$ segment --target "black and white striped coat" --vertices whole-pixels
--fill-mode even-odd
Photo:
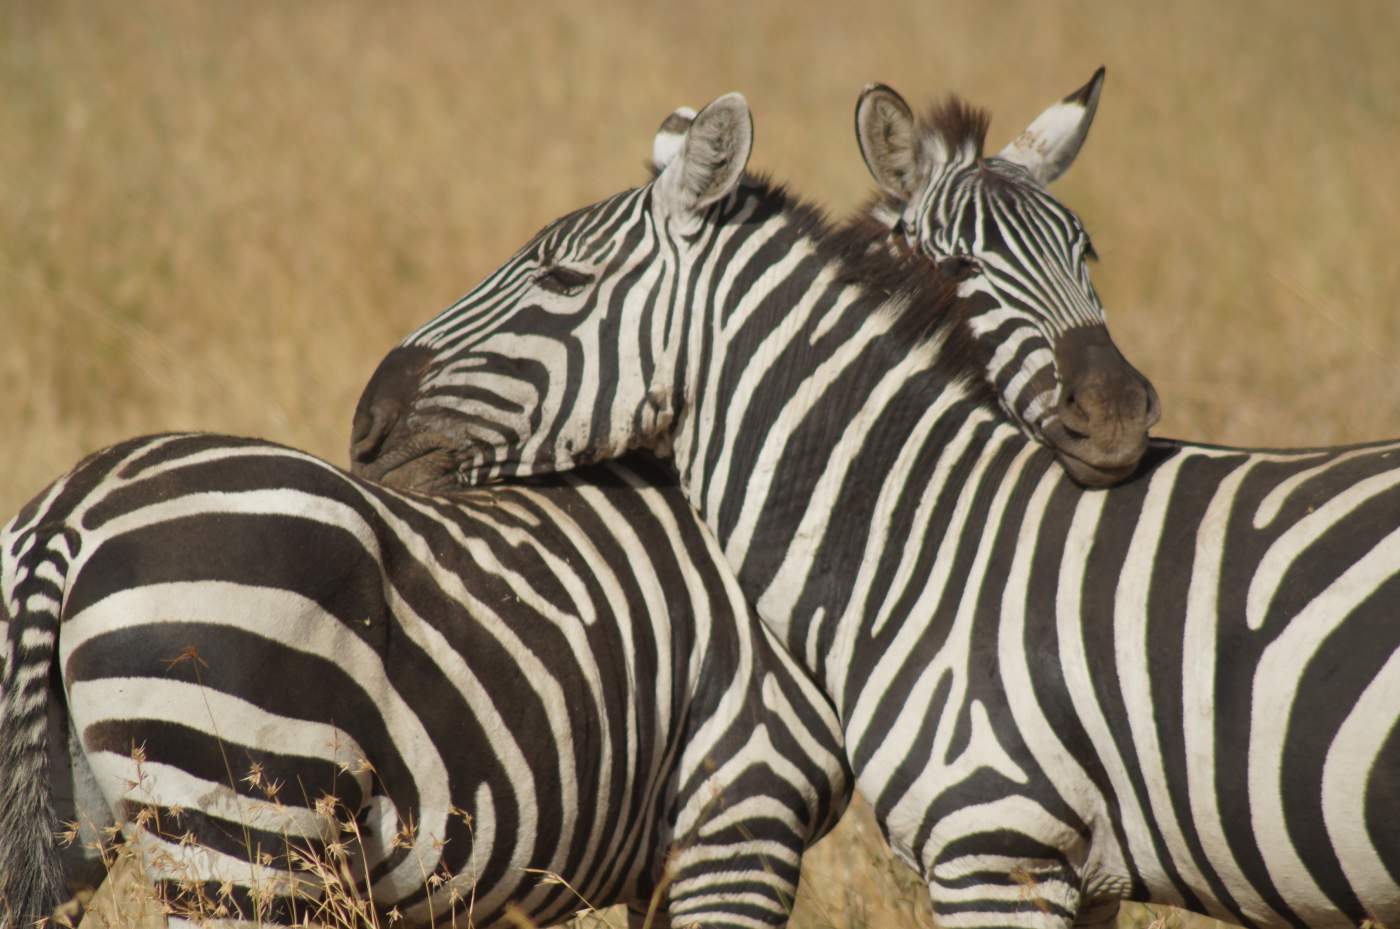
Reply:
[[[739,175],[751,142],[747,105],[732,95],[700,111],[676,157],[652,184],[559,220],[474,293],[407,338],[360,406],[397,414],[398,433],[416,453],[443,442],[441,483],[555,469],[640,444],[668,450],[689,498],[716,535],[749,600],[837,702],[852,768],[893,846],[925,876],[942,926],[1060,926],[1109,918],[1122,898],[1168,902],[1249,925],[1343,927],[1369,919],[1400,925],[1400,647],[1400,444],[1273,452],[1154,441],[1132,482],[1106,491],[1085,490],[1008,418],[986,386],[985,361],[966,322],[981,303],[926,280],[918,262],[898,263],[835,234],[781,192]],[[1036,175],[1015,165],[997,178],[1008,198]],[[376,459],[399,465],[407,456],[391,427]],[[979,137],[942,138],[929,144],[976,155]]]
[[[348,475],[313,457],[260,441],[188,433],[131,440],[93,455],[34,499],[0,532],[0,592],[9,615],[0,734],[0,896],[26,919],[44,912],[58,888],[54,819],[82,819],[86,836],[114,819],[185,915],[288,923],[314,911],[315,884],[293,903],[287,844],[334,862],[336,847],[348,843],[352,875],[368,875],[375,903],[419,926],[453,912],[481,927],[501,923],[507,903],[542,925],[591,904],[645,906],[659,886],[661,914],[683,923],[748,927],[785,923],[803,849],[833,825],[850,793],[836,719],[824,696],[750,613],[712,538],[655,463],[639,458],[538,485],[438,497],[401,493]],[[77,772],[75,810],[52,810],[46,743]],[[52,708],[65,718],[71,741],[45,719]]]

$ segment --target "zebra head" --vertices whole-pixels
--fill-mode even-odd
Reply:
[[[352,429],[351,462],[355,474],[413,489],[437,492],[498,478],[556,471],[615,456],[663,434],[674,410],[675,366],[685,330],[681,270],[695,269],[712,246],[706,237],[747,206],[739,192],[754,136],[746,99],[734,92],[716,100],[696,114],[669,167],[643,187],[627,191],[553,221],[476,288],[405,339],[383,359],[359,400]],[[593,411],[591,418],[568,414],[581,408]]]
[[[1103,307],[1089,279],[1088,261],[1096,257],[1081,220],[1045,189],[1070,166],[1088,134],[1105,76],[1101,67],[1086,85],[1049,107],[995,157],[982,154],[988,116],[954,98],[937,107],[922,124],[899,94],[885,85],[869,85],[857,101],[856,136],[869,169],[884,194],[871,210],[898,245],[923,254],[959,282],[959,294],[975,304],[969,323],[989,358],[986,374],[1001,404],[1027,434],[1051,446],[1072,476],[1089,487],[1110,485],[1131,473],[1145,451],[1149,428],[1159,420],[1160,407],[1153,385],[1123,358],[1108,334]]]

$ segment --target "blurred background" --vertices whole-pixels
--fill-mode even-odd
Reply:
[[[1104,63],[1108,79],[1089,143],[1055,191],[1083,216],[1103,259],[1094,272],[1118,346],[1157,385],[1165,410],[1158,434],[1254,445],[1319,444],[1400,435],[1400,260],[1400,175],[1392,166],[1400,145],[1400,5],[1389,2],[1193,2],[1153,5],[909,2],[881,6],[788,1],[759,4],[456,3],[31,2],[0,0],[0,434],[10,435],[0,481],[1,520],[87,452],[130,434],[189,427],[270,437],[345,463],[352,406],[378,359],[396,340],[463,293],[551,218],[644,180],[653,131],[669,111],[737,89],[747,94],[756,118],[755,166],[844,215],[871,190],[851,130],[855,96],[867,81],[889,82],[918,107],[953,90],[991,109],[993,151]],[[802,926],[928,925],[920,883],[886,856],[867,818],[854,817],[814,855],[798,918]],[[1196,920],[1135,906],[1122,923]]]

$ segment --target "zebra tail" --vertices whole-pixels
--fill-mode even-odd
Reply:
[[[0,601],[0,609],[9,614],[7,652],[0,689],[0,929],[20,929],[48,917],[64,897],[65,884],[58,846],[58,821],[54,809],[49,759],[49,703],[52,698],[58,628],[70,556],[66,545],[70,534],[59,526],[12,547],[10,537],[0,555],[0,577],[11,577],[9,604]]]

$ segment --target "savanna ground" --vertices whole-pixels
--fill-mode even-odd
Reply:
[[[910,1],[881,9],[864,4],[483,4],[63,2],[0,1],[0,426],[7,450],[0,480],[0,520],[88,451],[132,434],[185,427],[266,436],[344,463],[353,403],[377,360],[394,341],[470,287],[550,218],[641,181],[653,131],[670,109],[742,89],[754,110],[758,135],[753,163],[843,214],[870,190],[851,132],[854,98],[865,81],[889,82],[918,105],[955,89],[993,110],[992,147],[1000,147],[1040,110],[1106,64],[1109,76],[1095,127],[1078,162],[1055,190],[1084,217],[1103,260],[1094,272],[1118,345],[1157,384],[1166,412],[1158,433],[1241,444],[1322,444],[1399,434],[1400,175],[1392,166],[1400,144],[1400,6],[1389,2],[1071,5]],[[803,927],[925,926],[931,923],[920,883],[887,856],[867,816],[854,815],[812,855],[796,922]],[[1119,923],[1141,926],[1156,919],[1204,928],[1204,921],[1158,908],[1126,907]]]

